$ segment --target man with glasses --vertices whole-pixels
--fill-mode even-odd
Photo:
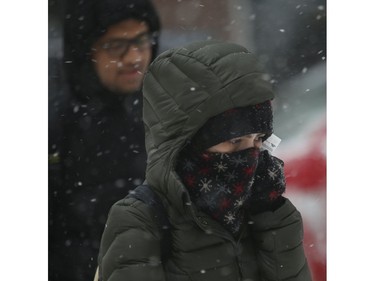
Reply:
[[[148,30],[148,26],[145,22],[141,22],[133,19],[129,19],[121,22],[109,27],[107,31],[92,47],[94,66],[102,84],[113,92],[120,94],[128,94],[139,90],[142,82],[143,76],[151,60],[151,47],[154,42],[154,36]],[[124,29],[127,32],[124,34]]]
[[[64,25],[64,63],[70,98],[66,112],[59,117],[63,124],[62,138],[51,137],[48,144],[55,150],[53,169],[50,161],[49,172],[49,280],[92,280],[96,269],[99,243],[110,206],[128,194],[129,190],[142,183],[144,179],[146,163],[142,117],[142,95],[141,90],[143,77],[151,61],[157,53],[160,24],[158,14],[149,0],[99,0],[85,1],[67,0],[65,4]]]

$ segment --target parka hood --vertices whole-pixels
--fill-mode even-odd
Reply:
[[[189,197],[186,191],[174,170],[176,158],[179,152],[202,126],[212,117],[232,108],[254,105],[274,98],[272,86],[268,80],[268,76],[253,54],[243,47],[236,44],[214,41],[204,41],[190,44],[184,47],[169,50],[159,55],[151,65],[145,76],[143,88],[143,119],[145,124],[146,142],[146,148],[148,156],[146,178],[148,183],[158,191],[166,195],[170,204],[183,208],[184,199]]]
[[[158,49],[158,43],[160,28],[160,24],[159,17],[155,9],[150,0],[84,0],[80,1],[72,0],[68,0],[65,8],[64,29],[64,64],[67,78],[73,95],[82,100],[89,100],[93,98],[102,99],[104,103],[113,102],[115,103],[125,95],[117,95],[104,88],[99,79],[94,69],[93,63],[91,60],[91,46],[97,39],[105,33],[108,27],[127,19],[134,19],[146,22],[155,39],[155,43],[152,48],[152,58],[155,59]]]

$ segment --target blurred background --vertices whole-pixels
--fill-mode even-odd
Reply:
[[[153,0],[162,21],[162,31],[160,39],[160,52],[195,40],[216,39],[235,42],[243,45],[257,54],[268,70],[277,95],[274,101],[275,117],[275,134],[283,140],[274,155],[284,160],[288,187],[286,194],[295,204],[304,218],[305,238],[305,247],[314,281],[326,281],[326,275],[326,0],[230,0]],[[54,122],[59,115],[66,100],[65,91],[66,84],[62,69],[63,61],[63,35],[64,1],[49,0],[49,11],[48,34],[49,47],[48,58],[49,134],[53,134],[56,127]]]

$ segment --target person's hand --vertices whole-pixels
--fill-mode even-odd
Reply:
[[[258,166],[256,170],[253,184],[251,188],[251,193],[249,205],[250,212],[254,214],[266,211],[273,211],[280,207],[284,203],[285,199],[281,196],[285,191],[286,183],[285,185],[284,166],[284,162],[281,160],[269,154],[267,150],[260,153]]]

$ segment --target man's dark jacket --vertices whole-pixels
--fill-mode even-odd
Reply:
[[[67,109],[60,117],[63,124],[61,137],[54,144],[58,155],[50,165],[49,194],[49,272],[50,280],[92,280],[97,266],[97,258],[100,240],[109,209],[113,203],[127,195],[129,190],[140,184],[145,179],[146,157],[144,141],[144,127],[142,121],[142,91],[120,95],[111,92],[102,86],[95,72],[90,53],[91,46],[111,25],[130,18],[146,21],[151,32],[157,37],[160,28],[158,16],[149,0],[135,1],[106,0],[78,1],[66,1],[66,11],[64,17],[64,64],[71,97]],[[153,56],[157,55],[157,43],[152,50]]]

